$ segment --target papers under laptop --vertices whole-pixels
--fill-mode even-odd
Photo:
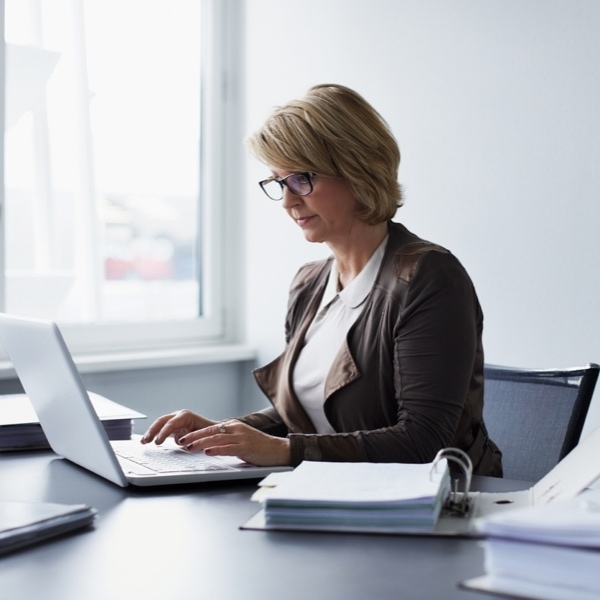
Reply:
[[[142,446],[136,439],[110,442],[103,426],[95,411],[70,353],[56,324],[50,321],[0,314],[0,342],[11,360],[19,378],[36,412],[50,446],[58,455],[118,485],[152,486],[254,478],[261,478],[275,471],[289,470],[289,467],[257,467],[231,457],[209,457],[201,453],[188,453],[173,444]],[[156,470],[149,465],[153,462],[161,463]],[[142,458],[134,462],[131,457],[140,454]]]

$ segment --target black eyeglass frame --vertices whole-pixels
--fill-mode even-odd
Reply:
[[[313,177],[317,174],[309,172],[295,172],[283,178],[272,177],[261,181],[258,183],[262,190],[268,198],[274,201],[279,201],[283,199],[284,186],[288,188],[295,196],[306,196],[313,192]],[[287,181],[291,177],[297,176],[300,175],[306,177],[310,189],[304,193],[298,193],[298,191],[294,190]],[[280,197],[275,198],[266,191],[265,186],[272,182],[276,182],[280,185],[281,193]]]

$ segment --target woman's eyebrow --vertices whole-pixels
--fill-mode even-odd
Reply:
[[[279,179],[283,179],[285,176],[293,173],[293,171],[287,172],[288,171],[284,171],[284,175],[282,175],[279,173],[273,170],[271,170],[271,176],[274,178]]]

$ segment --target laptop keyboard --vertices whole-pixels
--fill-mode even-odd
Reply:
[[[188,453],[180,449],[156,446],[146,446],[128,441],[121,443],[117,442],[111,442],[115,452],[118,456],[159,473],[212,471],[235,470],[231,466],[216,458],[208,457],[202,453]]]

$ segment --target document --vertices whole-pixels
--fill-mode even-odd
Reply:
[[[303,463],[272,486],[267,478],[254,498],[263,504],[263,510],[244,525],[243,529],[310,529],[352,531],[368,530],[381,532],[444,536],[484,537],[488,534],[477,527],[481,520],[493,514],[504,515],[528,507],[540,508],[569,500],[578,501],[579,495],[600,477],[600,464],[597,459],[600,448],[600,426],[587,436],[543,478],[530,488],[521,491],[494,493],[471,491],[470,484],[473,472],[471,461],[463,451],[456,448],[443,448],[431,464],[328,463]],[[458,464],[463,475],[462,491],[457,489],[458,478],[454,480],[451,492],[447,475],[439,481],[429,475],[433,466],[442,460]],[[394,511],[384,512],[385,500],[391,501],[396,493]],[[368,492],[374,493],[377,507],[368,506]],[[327,506],[320,507],[316,501],[328,502]],[[343,504],[341,499],[348,499],[349,505]],[[313,498],[315,491],[322,495]],[[600,510],[600,497],[597,501]]]
[[[262,516],[267,527],[332,531],[354,531],[392,533],[400,531],[433,531],[450,486],[450,478],[447,462],[444,458],[436,464],[360,463],[304,462],[292,471],[279,478],[276,487],[261,493],[263,507]]]
[[[24,394],[13,394],[9,395],[0,395],[0,451],[43,448],[48,448],[48,443],[29,398]],[[88,392],[92,403],[107,432],[109,439],[114,440],[129,439],[133,432],[133,419],[146,418],[144,414],[126,407],[93,392]]]
[[[527,508],[490,516],[477,524],[478,530],[487,536],[484,542],[485,562],[485,575],[461,583],[466,588],[498,593],[539,600],[597,600],[600,594],[600,490],[588,490],[575,498],[556,501],[546,505]]]
[[[585,546],[600,549],[600,490],[587,490],[575,498],[557,501],[546,505],[530,507],[493,515],[479,521],[476,525],[477,529],[487,537],[499,537],[529,542],[571,546]]]

